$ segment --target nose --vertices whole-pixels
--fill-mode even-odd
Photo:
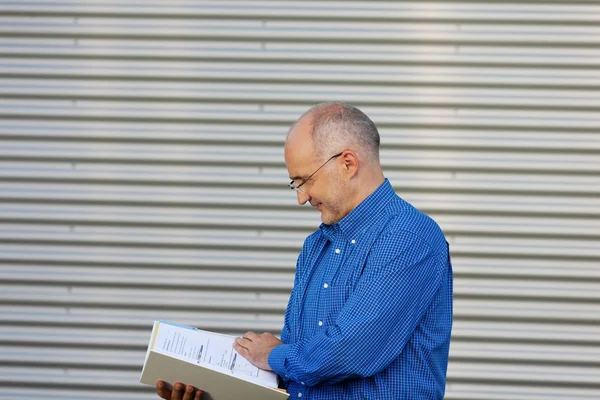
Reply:
[[[310,196],[306,193],[298,191],[296,191],[298,199],[298,203],[301,205],[305,204],[306,202],[310,200]]]

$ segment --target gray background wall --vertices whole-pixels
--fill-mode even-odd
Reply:
[[[288,127],[309,105],[326,100],[343,100],[361,107],[381,128],[383,167],[398,193],[437,220],[450,240],[455,271],[455,317],[446,399],[600,399],[600,6],[591,2],[393,2],[233,1],[126,1],[0,2],[0,399],[152,399],[152,389],[139,386],[138,379],[153,319],[165,319],[236,335],[249,329],[279,333],[301,241],[319,224],[319,214],[298,204],[289,188],[281,150]]]

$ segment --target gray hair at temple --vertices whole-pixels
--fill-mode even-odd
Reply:
[[[309,118],[311,129],[310,136],[312,140],[316,159],[320,161],[325,159],[344,150],[349,149],[361,154],[373,163],[379,164],[379,155],[380,137],[376,126],[372,120],[360,110],[352,105],[340,102],[327,102],[315,105],[301,116],[298,121],[306,117]]]

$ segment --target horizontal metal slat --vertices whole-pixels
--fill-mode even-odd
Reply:
[[[218,204],[222,206],[232,205],[265,207],[282,206],[287,207],[297,205],[296,196],[287,188],[271,190],[267,189],[249,188],[236,189],[232,188],[170,188],[162,192],[155,187],[138,185],[134,188],[125,186],[89,185],[85,188],[81,185],[47,184],[34,184],[0,183],[4,201],[16,198],[23,200],[37,200],[46,202],[57,201],[94,202],[101,201],[136,202],[137,204],[158,201],[182,205],[189,201],[198,206],[204,202]]]
[[[142,164],[163,163],[202,165],[259,166],[278,167],[283,165],[283,149],[278,146],[253,148],[231,144],[177,145],[136,143],[138,144],[112,143],[55,143],[48,141],[4,141],[0,142],[0,158],[20,160],[41,160],[56,161],[67,160],[71,162],[144,163]],[[589,175],[593,172],[600,172],[600,156],[596,154],[563,154],[535,152],[522,152],[518,153],[469,150],[423,149],[393,149],[385,148],[380,151],[380,159],[384,168],[436,169],[444,170],[451,169],[480,171],[484,170],[522,172],[539,172],[577,173]],[[287,182],[286,171],[282,168],[278,170],[280,182]]]
[[[123,266],[130,265],[154,267],[207,268],[217,268],[276,270],[293,270],[296,264],[296,260],[301,247],[301,243],[292,251],[285,251],[245,249],[231,248],[225,254],[222,249],[166,249],[125,247],[89,246],[64,246],[32,244],[18,244],[8,245],[0,243],[0,261],[14,263],[38,263],[92,265],[116,265]]]
[[[142,350],[146,350],[151,334],[152,322],[144,329],[109,329],[100,327],[86,328],[55,326],[48,327],[42,326],[5,326],[0,335],[0,343],[4,348],[17,347],[24,349],[28,346],[44,349],[52,348],[52,352],[70,348],[85,349],[122,349],[129,352]],[[37,311],[43,311],[39,307]]]
[[[597,247],[597,240],[576,240],[545,238],[536,239],[532,238],[502,238],[461,235],[453,235],[450,241],[454,254],[463,255],[471,255],[482,256],[487,255],[492,258],[515,257],[515,256],[530,257],[539,259],[556,257],[564,260],[579,259],[593,260],[600,256],[600,251]]]
[[[222,17],[273,19],[324,19],[331,20],[351,18],[361,20],[377,19],[388,20],[411,20],[486,21],[491,20],[541,22],[551,23],[570,22],[584,23],[598,20],[598,7],[593,4],[511,4],[510,10],[498,4],[490,3],[483,4],[459,2],[448,3],[432,2],[407,3],[371,2],[368,7],[360,3],[351,3],[340,1],[325,1],[312,4],[299,1],[271,1],[268,5],[259,3],[250,5],[244,1],[222,1],[218,3],[201,1],[181,1],[176,4],[168,4],[158,1],[149,1],[141,5],[112,2],[86,2],[85,6],[75,1],[63,2],[59,4],[43,1],[35,3],[35,15],[52,15],[61,14],[83,16],[93,16],[107,14],[124,17],[145,17],[185,18]],[[31,14],[31,4],[19,3],[2,5],[0,12],[19,14],[17,13]]]
[[[25,284],[33,284],[53,286],[78,285],[93,286],[135,287],[153,287],[191,289],[197,290],[226,288],[227,290],[260,291],[267,291],[290,292],[294,279],[294,272],[265,272],[255,271],[243,274],[239,271],[205,270],[183,270],[174,268],[162,269],[125,268],[121,267],[112,268],[108,267],[72,266],[67,267],[59,266],[32,266],[3,263],[0,267],[0,280],[6,283]]]
[[[97,121],[71,121],[65,122],[61,121],[11,120],[6,119],[0,126],[0,136],[23,139],[28,137],[49,139],[92,140],[148,142],[167,142],[173,144],[183,141],[188,143],[193,142],[203,143],[218,142],[236,142],[283,146],[285,139],[283,133],[290,127],[258,125],[253,126],[225,125],[211,123],[193,124],[168,123],[160,126],[152,123],[142,122],[125,122]],[[593,143],[593,138],[584,135],[575,137],[584,140]],[[164,132],[170,132],[167,137]]]
[[[518,364],[508,363],[504,364],[496,363],[474,363],[466,361],[457,361],[449,364],[447,375],[449,381],[456,380],[472,382],[480,381],[501,383],[510,382],[515,384],[528,385],[535,385],[546,384],[552,386],[556,386],[571,387],[577,385],[592,387],[598,390],[600,387],[597,377],[600,373],[600,367],[574,367]]]
[[[478,216],[462,215],[458,216],[450,215],[442,215],[438,216],[432,216],[441,227],[447,235],[470,236],[480,235],[485,236],[489,235],[494,236],[562,236],[566,237],[572,236],[596,238],[600,236],[600,221],[571,219],[563,220],[556,218],[538,218],[518,217]]]
[[[112,388],[109,383],[101,387],[78,387],[77,390],[69,389],[61,389],[61,387],[69,387],[69,385],[54,385],[38,388],[39,387],[31,387],[31,380],[28,386],[22,385],[21,387],[7,386],[3,386],[0,395],[0,399],[7,400],[25,400],[33,398],[43,398],[47,400],[79,400],[83,398],[87,400],[104,400],[108,398],[115,400],[145,400],[154,395],[155,390],[149,387],[144,387],[134,391],[124,391],[119,388]]]
[[[184,123],[168,123],[159,125],[145,122],[134,123],[103,121],[34,121],[16,120],[4,120],[0,128],[0,137],[12,140],[68,140],[77,142],[102,140],[107,143],[113,142],[150,143],[186,144],[229,143],[234,145],[253,144],[283,148],[287,131],[289,126],[250,125],[246,126],[204,123],[200,124]],[[577,133],[570,131],[561,132],[522,130],[463,130],[439,127],[439,129],[405,127],[400,129],[383,125],[379,128],[382,149],[397,147],[408,148],[466,149],[528,151],[588,152],[600,149],[600,141],[596,133]],[[549,179],[539,176],[535,180]]]
[[[547,280],[541,281],[523,281],[518,279],[482,278],[473,278],[461,277],[454,282],[454,293],[458,296],[490,297],[503,298],[521,298],[525,296],[530,299],[551,299],[555,301],[566,300],[564,301],[597,302],[600,300],[600,280],[595,282],[591,279],[587,282],[576,282],[554,281]]]
[[[459,341],[451,343],[450,354],[450,358],[454,360],[492,361],[505,362],[520,362],[532,364],[545,364],[550,363],[558,365],[564,364],[598,366],[600,363],[600,350],[595,346],[573,346],[551,345],[530,343],[526,344],[510,343],[469,343]]]
[[[586,400],[593,400],[598,398],[598,389],[594,389],[575,387],[569,387],[565,388],[557,387],[549,387],[545,384],[539,385],[534,384],[520,385],[516,385],[512,382],[500,383],[485,382],[481,383],[456,381],[449,381],[446,387],[446,394],[443,399],[451,400],[455,399],[466,400],[485,399],[496,400],[563,400],[567,398]]]
[[[209,290],[223,288],[229,290],[290,292],[294,276],[292,272],[255,272],[242,274],[238,271],[193,271],[171,268],[163,270],[135,268],[84,267],[34,266],[3,264],[0,268],[0,278],[7,284],[31,284],[55,286],[72,286],[151,287],[159,286],[164,289],[182,288],[180,289]],[[461,275],[454,285],[456,295],[461,296],[516,298],[526,297],[532,299],[542,299],[590,301],[600,301],[600,280],[590,276],[588,281],[571,282],[563,280],[553,280],[545,279],[541,281],[500,278],[493,276],[467,277]]]
[[[81,307],[116,308],[132,310],[142,309],[185,310],[192,312],[196,310],[233,310],[254,313],[268,313],[283,314],[290,294],[268,293],[248,293],[236,291],[214,290],[164,289],[145,289],[131,288],[124,290],[117,288],[103,288],[72,286],[71,288],[12,284],[14,285],[1,285],[0,302],[4,304],[61,306],[66,307]],[[556,322],[598,323],[600,319],[597,312],[598,304],[552,301],[548,300],[530,301],[506,298],[496,299],[473,299],[465,298],[458,292],[454,303],[455,309],[454,314],[457,319],[466,318],[472,319],[485,317],[486,319],[499,320],[509,317],[515,320]]]
[[[66,287],[55,287],[39,285],[1,285],[0,303],[9,304],[49,304],[69,307],[74,306],[132,309],[144,309],[215,310],[232,310],[259,313],[284,313],[287,303],[290,294],[261,292],[248,292],[219,290],[165,289],[156,288],[150,289],[129,288],[125,290],[118,288],[101,288],[77,286],[72,286],[70,290]]]
[[[467,276],[518,277],[525,281],[528,279],[543,279],[548,278],[568,280],[597,280],[600,276],[600,266],[595,260],[576,260],[572,259],[567,261],[558,259],[528,259],[517,256],[512,258],[508,257],[504,259],[492,259],[484,255],[480,257],[469,255],[453,254],[452,258],[454,270],[457,276]],[[453,246],[451,246],[451,252],[453,252]]]
[[[66,251],[77,246],[94,246],[98,251],[121,248],[120,252],[128,250],[133,254],[149,249],[164,249],[165,253],[172,249],[183,252],[202,248],[209,249],[220,249],[226,254],[231,249],[244,249],[267,252],[271,250],[294,252],[300,249],[305,238],[312,231],[256,230],[196,229],[183,228],[141,227],[72,226],[22,225],[1,224],[0,239],[7,244],[13,243],[21,245],[28,244],[32,246],[51,244]],[[461,235],[453,233],[449,239],[454,254],[471,254],[494,257],[519,256],[542,258],[559,257],[563,259],[600,259],[600,250],[597,245],[597,238],[549,238],[527,237],[486,237],[475,232],[471,232]]]
[[[43,44],[30,40],[17,47],[15,41],[5,44],[0,40],[0,54],[4,54],[0,64],[0,76],[11,76],[11,83],[23,82],[32,85],[50,85],[53,79],[69,78],[71,90],[81,90],[84,82],[89,87],[94,84],[107,86],[107,80],[118,80],[117,88],[127,79],[137,82],[146,90],[150,79],[155,90],[162,82],[168,82],[167,89],[173,89],[179,81],[187,81],[184,88],[192,82],[211,81],[233,81],[286,82],[304,84],[318,82],[332,86],[329,90],[350,87],[355,91],[370,84],[376,87],[398,85],[404,89],[415,86],[430,87],[460,87],[464,90],[470,87],[479,86],[504,88],[508,86],[541,89],[547,87],[560,89],[557,96],[564,90],[582,89],[588,92],[599,85],[600,76],[597,70],[575,69],[533,70],[517,66],[510,67],[478,66],[451,66],[373,65],[368,67],[369,73],[365,73],[365,65],[309,64],[292,64],[273,61],[259,64],[239,61],[222,62],[200,61],[163,61],[131,59],[96,60],[92,61],[83,58],[94,55],[79,43],[76,48],[79,58],[73,59],[50,58],[46,59],[16,58],[8,57],[11,53],[24,54]],[[57,52],[66,52],[65,46],[55,46]],[[513,93],[511,100],[518,100]]]
[[[51,58],[133,59],[160,60],[230,60],[238,63],[245,62],[259,63],[274,62],[308,65],[314,64],[347,65],[355,64],[377,66],[392,64],[396,66],[406,65],[489,66],[536,69],[545,68],[555,71],[560,68],[594,69],[600,64],[597,49],[579,48],[559,48],[545,47],[533,48],[505,45],[501,47],[468,45],[414,43],[410,44],[313,43],[290,42],[286,43],[268,42],[212,41],[208,39],[193,41],[170,40],[168,46],[163,43],[141,37],[134,39],[93,39],[81,38],[71,39],[49,38],[13,38],[6,40],[0,39],[0,55]],[[363,54],[370,54],[367,59]]]
[[[126,184],[176,187],[203,186],[235,187],[255,185],[261,187],[284,188],[289,180],[283,168],[255,166],[240,167],[224,165],[203,166],[199,165],[136,165],[113,163],[75,162],[65,161],[34,162],[22,161],[0,162],[0,178],[5,181],[22,182],[108,184]],[[396,170],[383,165],[385,175],[401,196],[410,192],[434,191],[447,193],[454,192],[484,193],[549,194],[579,197],[590,197],[600,192],[600,178],[589,175],[559,175],[516,173],[500,173],[460,171]],[[287,217],[294,219],[295,215],[288,213]]]
[[[600,277],[600,269],[597,262],[590,260],[573,259],[563,260],[554,258],[528,259],[518,255],[512,257],[492,258],[486,255],[461,254],[454,251],[454,246],[451,246],[453,269],[458,280],[467,277],[503,278],[520,279],[524,282],[531,280],[552,279],[567,281],[597,281]],[[230,269],[253,271],[251,276],[260,276],[259,270],[271,269],[270,275],[281,276],[275,271],[280,270],[284,275],[293,270],[297,253],[291,252],[287,253],[278,260],[270,253],[262,253],[238,251],[227,253],[226,258],[222,251],[197,251],[198,256],[195,263],[192,256],[188,265],[177,259],[178,273],[186,275],[191,267],[194,271],[193,276],[200,275],[202,271],[218,270],[220,274],[226,275]],[[38,256],[27,257],[22,246],[5,247],[6,252],[3,258],[3,264],[7,271],[15,272],[21,270],[51,268],[60,268],[55,265],[61,265],[68,269],[94,270],[98,269],[142,270],[146,269],[150,275],[160,273],[160,268],[177,268],[167,262],[163,265],[159,263],[135,263],[125,256],[121,263],[114,259],[110,259],[104,264],[83,257],[79,265],[72,259],[62,259],[55,253],[49,252],[47,247],[37,245],[33,248],[40,253],[48,252],[48,259]],[[35,281],[35,277],[18,277],[13,279]],[[200,285],[202,282],[193,279],[185,284]],[[263,285],[270,288],[268,279]],[[140,283],[144,283],[145,278],[140,277]],[[19,261],[18,265],[9,260]],[[252,278],[248,278],[250,287]],[[178,280],[177,276],[171,279]]]
[[[233,166],[240,165],[283,165],[283,149],[279,147],[253,147],[229,145],[170,145],[166,144],[80,143],[62,143],[27,141],[1,141],[0,156],[6,158],[11,157],[37,159],[66,159],[87,161],[104,160],[110,162],[135,163],[164,162],[197,164],[224,164]],[[282,182],[289,181],[283,174]]]
[[[225,310],[219,310],[209,311],[197,309],[192,312],[188,310],[156,308],[149,309],[113,308],[110,313],[101,308],[71,304],[67,306],[59,306],[48,304],[38,304],[34,305],[20,304],[0,305],[0,320],[6,325],[11,324],[17,329],[28,327],[47,329],[57,332],[77,328],[95,332],[109,340],[109,336],[101,334],[103,329],[110,330],[113,334],[128,330],[143,332],[142,336],[149,335],[154,320],[167,320],[221,333],[233,335],[238,335],[249,330],[260,331],[267,331],[277,334],[281,331],[283,323],[283,314],[274,314],[270,312],[250,312],[246,310],[229,311]],[[38,336],[25,336],[18,342],[24,344],[35,344],[48,339]],[[69,338],[72,343],[90,346],[96,336],[92,335],[88,338],[83,337],[78,339]],[[66,335],[62,337],[56,337],[52,340],[59,346],[70,343]],[[125,333],[122,341],[124,346],[131,346],[134,339],[129,339]],[[15,341],[4,336],[0,336],[5,343],[13,343]],[[7,330],[7,335],[12,331]]]
[[[458,319],[484,319],[488,321],[506,319],[527,322],[537,321],[542,322],[559,322],[565,324],[574,323],[587,324],[591,323],[596,324],[600,321],[597,303],[583,303],[552,301],[548,300],[530,301],[506,298],[496,299],[475,299],[456,297],[454,301],[454,316]],[[599,340],[596,335],[595,340]]]
[[[598,390],[592,389],[549,387],[533,385],[513,387],[508,384],[482,384],[457,382],[450,380],[447,385],[445,399],[478,399],[482,398],[500,400],[562,400],[566,398],[588,399],[595,400],[598,396]],[[82,398],[93,400],[103,400],[107,398],[118,400],[145,400],[154,393],[152,388],[143,388],[135,392],[111,391],[110,386],[94,389],[78,388],[77,392],[51,387],[40,389],[28,387],[4,387],[0,398],[8,400],[27,400],[33,398],[42,398],[52,400],[78,400]]]
[[[600,109],[600,97],[589,90],[523,89],[512,88],[428,87],[384,87],[364,86],[359,88],[349,85],[268,83],[216,82],[167,82],[153,81],[150,88],[147,82],[126,82],[113,80],[91,81],[82,81],[51,79],[12,79],[0,79],[0,95],[6,98],[55,98],[107,100],[202,102],[218,103],[223,102],[278,102],[282,103],[309,102],[313,99],[328,96],[332,98],[344,98],[347,102],[361,104],[393,104],[414,107],[428,107],[444,105],[451,107],[487,108],[558,109],[562,112],[574,109]],[[600,76],[595,80],[600,83]]]
[[[268,210],[254,210],[251,214],[246,211],[231,209],[185,209],[162,207],[123,207],[113,206],[101,207],[70,205],[15,205],[0,203],[0,221],[18,220],[22,222],[44,222],[53,223],[129,225],[147,224],[168,226],[187,225],[206,226],[247,230],[254,229],[274,228],[296,230],[301,229],[316,230],[320,222],[318,213],[299,207],[295,210],[286,211]]]
[[[38,367],[48,366],[70,368],[74,367],[115,368],[126,370],[138,370],[143,363],[147,339],[138,343],[135,350],[103,348],[71,348],[67,347],[53,348],[34,346],[0,346],[0,365],[28,365],[32,367]],[[557,365],[564,365],[566,370],[570,369],[569,363],[574,363],[578,365],[587,364],[592,368],[597,365],[598,356],[596,348],[590,346],[566,347],[505,344],[499,344],[473,345],[470,349],[458,350],[459,345],[453,345],[450,354],[451,363],[460,361],[465,362],[471,360],[475,362],[492,361],[507,363],[513,363],[522,362],[531,365],[534,370],[537,362],[541,364],[551,362]]]
[[[159,205],[194,207],[227,207],[232,206],[244,208],[298,208],[297,198],[289,189],[229,188],[202,187],[190,188],[137,185],[109,185],[97,184],[91,185],[54,183],[0,183],[4,202],[42,202],[46,204],[62,202],[89,204],[114,203],[146,206]],[[600,213],[597,199],[572,196],[556,196],[504,194],[465,194],[445,193],[434,195],[430,193],[413,191],[402,195],[404,199],[427,213],[467,213],[516,214],[570,216],[580,216],[597,217]]]
[[[84,226],[73,227],[59,226],[26,226],[1,224],[0,239],[5,243],[42,242],[52,242],[57,245],[65,244],[70,245],[85,244],[103,246],[124,246],[162,248],[168,249],[187,248],[203,248],[212,249],[236,247],[260,250],[276,249],[281,250],[293,250],[300,248],[305,238],[311,232],[299,232],[264,230],[260,232],[249,230],[200,229],[170,228],[151,228]]]
[[[316,212],[311,212],[302,207],[288,211],[264,210],[255,210],[250,214],[245,211],[232,209],[208,208],[188,209],[172,208],[108,206],[103,207],[79,205],[49,205],[0,203],[0,221],[7,223],[15,222],[37,224],[44,223],[60,225],[70,224],[77,225],[106,225],[133,226],[137,225],[195,227],[217,227],[221,229],[239,229],[243,230],[256,229],[278,229],[308,232],[315,230],[320,223],[319,216]],[[575,219],[564,219],[556,217],[521,217],[466,215],[450,215],[440,214],[432,216],[447,235],[472,235],[476,234],[496,236],[543,236],[593,238],[600,236],[600,221]]]
[[[332,99],[328,97],[314,97],[306,101],[305,105],[289,106],[270,104],[227,104],[211,105],[169,102],[106,102],[87,100],[30,100],[14,99],[0,100],[0,118],[7,119],[81,120],[138,121],[161,123],[179,122],[281,125],[283,133],[312,104]],[[597,129],[599,122],[597,113],[577,111],[526,110],[476,109],[462,108],[455,110],[451,107],[375,107],[356,104],[380,126],[399,126],[431,128],[475,129],[532,130],[587,133]]]
[[[207,290],[239,290],[263,293],[267,291],[276,291],[280,293],[289,293],[294,277],[281,274],[281,278],[267,277],[264,283],[257,281],[262,277],[259,273],[244,274],[231,272],[179,271],[171,269],[167,271],[144,270],[138,268],[129,270],[122,268],[116,272],[114,268],[88,268],[77,270],[77,277],[73,277],[73,267],[36,267],[21,266],[16,273],[11,267],[1,266],[0,276],[5,284],[22,285],[45,285],[53,289],[59,286],[80,287],[115,287],[124,289],[133,287],[142,291],[145,286],[155,287],[159,286],[165,290],[192,290],[196,291]],[[570,282],[545,280],[540,282],[489,278],[469,278],[461,277],[455,283],[455,295],[459,297],[500,298],[522,298],[559,301],[599,302],[600,298],[599,282]],[[135,275],[142,277],[136,280]],[[29,296],[23,301],[29,301]],[[28,289],[27,294],[33,289]],[[36,301],[34,296],[31,301]]]
[[[145,351],[121,349],[117,350],[105,349],[81,349],[32,347],[6,346],[0,345],[0,365],[15,365],[37,367],[42,367],[47,366],[52,367],[75,368],[88,368],[92,367],[97,369],[110,368],[122,370],[139,371],[144,363]]]
[[[49,342],[41,341],[38,345],[24,346],[16,344],[6,345],[0,345],[0,365],[13,364],[22,364],[45,366],[63,366],[67,368],[74,365],[85,367],[90,365],[91,359],[95,368],[110,367],[121,367],[125,369],[138,369],[143,361],[148,340],[150,336],[148,332],[140,333],[138,340],[132,343],[132,348],[123,349],[124,342],[114,341],[93,342],[89,344],[81,342],[81,338],[91,334],[95,337],[99,333],[91,331],[78,331],[74,329],[61,329],[54,334],[48,334]],[[522,362],[532,364],[554,363],[558,366],[562,364],[598,366],[598,348],[591,346],[556,346],[528,344],[500,343],[478,343],[468,344],[459,342],[452,344],[450,352],[451,360],[489,362],[493,360],[506,363]],[[53,339],[59,334],[65,335],[71,339],[72,343],[55,342]],[[18,329],[13,331],[13,335],[36,335],[26,329]],[[44,335],[44,331],[40,331],[36,336]],[[15,342],[19,342],[19,337],[15,336]],[[60,343],[62,347],[53,347]]]
[[[260,21],[231,19],[203,20],[202,24],[188,19],[168,19],[106,18],[86,17],[74,19],[67,17],[38,17],[34,22],[25,16],[0,17],[0,35],[35,37],[62,37],[129,38],[142,37],[149,38],[197,40],[207,38],[225,40],[282,41],[372,42],[387,43],[420,43],[483,44],[488,43],[567,47],[589,47],[597,45],[600,31],[597,27],[581,25],[564,27],[558,36],[554,26],[485,23],[481,24],[457,24],[438,22],[371,22],[357,21],[349,22],[325,21],[269,21],[265,25]]]
[[[447,121],[449,125],[460,124],[465,128],[475,128],[480,124],[489,128],[501,128],[500,124],[504,124],[505,130],[528,130],[532,128],[551,131],[558,131],[549,125],[542,125],[550,122],[554,128],[561,126],[562,121],[569,120],[569,131],[573,132],[581,130],[587,126],[594,126],[597,131],[599,118],[592,113],[580,112],[569,112],[565,111],[558,114],[550,111],[524,110],[518,110],[497,108],[493,109],[482,109],[442,107],[430,107],[408,108],[392,106],[380,106],[355,104],[381,127],[401,125],[415,127],[413,118],[417,119],[424,117],[428,119],[429,123],[423,123],[424,127],[431,128],[441,125],[441,121]],[[273,113],[280,115],[290,113],[295,116],[300,115],[305,111],[306,107],[302,105],[291,105],[275,103],[264,105],[262,112],[266,114]],[[329,97],[321,101],[331,100]]]
[[[596,377],[599,372],[597,368],[569,367],[569,374],[562,373],[560,368],[540,366],[518,365],[510,364],[505,366],[490,364],[471,365],[464,363],[453,363],[448,368],[448,382],[456,380],[475,382],[480,381],[490,381],[500,383],[510,382],[532,385],[548,384],[552,386],[567,387],[577,384],[598,389]],[[25,385],[35,377],[36,384],[48,386],[69,385],[73,388],[88,386],[94,387],[109,386],[126,390],[133,390],[140,387],[139,380],[139,371],[133,371],[69,369],[67,374],[63,369],[55,368],[46,368],[0,367],[0,384],[15,386]]]
[[[139,381],[141,370],[137,371],[122,370],[116,369],[99,370],[84,368],[70,368],[68,369],[52,367],[44,368],[34,367],[0,366],[0,387],[14,386],[21,387],[50,387],[69,388],[71,391],[81,389],[101,389],[133,391],[143,388]]]
[[[277,335],[283,324],[283,314],[237,312],[196,310],[192,312],[179,310],[112,309],[110,315],[102,309],[73,305],[66,307],[45,305],[0,305],[0,318],[5,324],[10,323],[17,329],[54,329],[58,332],[83,326],[85,330],[98,331],[98,335],[110,341],[109,336],[101,334],[103,329],[110,329],[113,333],[125,330],[134,330],[143,336],[148,332],[154,320],[167,320],[233,335],[237,335],[248,330],[272,332]],[[470,318],[466,312],[460,312],[453,324],[453,342],[482,342],[541,343],[576,345],[586,344],[595,345],[600,344],[600,325],[582,321],[568,320],[542,321],[524,318],[513,318],[509,321],[480,316],[476,318]],[[34,344],[44,340],[41,336],[23,336],[19,343]],[[91,345],[96,336],[91,335],[89,340],[84,338],[73,340],[73,344]],[[57,336],[53,340],[58,345],[68,344],[66,337]],[[15,343],[14,336],[1,336],[3,343]],[[130,346],[133,342],[125,334],[123,345]],[[9,335],[15,330],[7,330],[5,334]],[[102,339],[98,339],[100,344],[104,343]]]

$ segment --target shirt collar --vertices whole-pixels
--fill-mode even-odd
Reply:
[[[322,233],[327,239],[332,240],[339,237],[349,240],[353,240],[365,229],[372,225],[368,222],[373,222],[378,214],[382,211],[390,200],[396,195],[392,187],[387,178],[386,178],[382,184],[339,222],[333,225],[321,224],[320,229]]]

